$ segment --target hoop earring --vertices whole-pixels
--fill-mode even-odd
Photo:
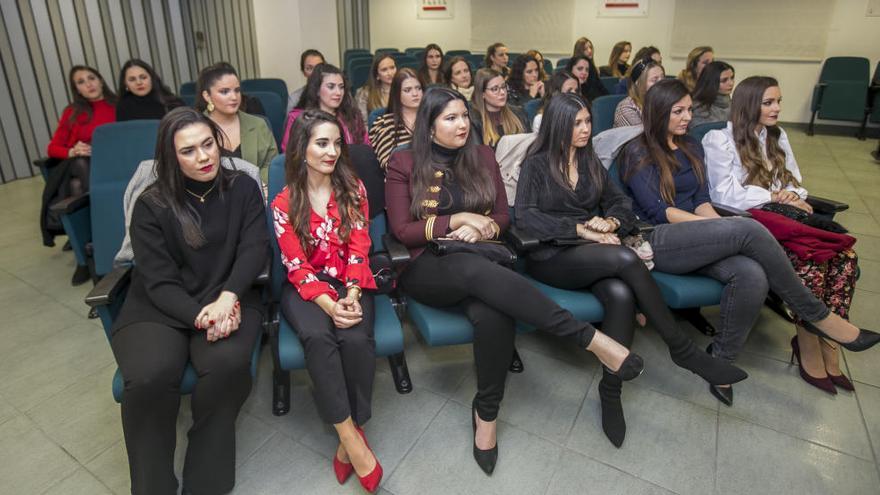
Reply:
[[[209,113],[211,113],[214,111],[215,107],[213,103],[212,102],[208,102],[206,108]]]

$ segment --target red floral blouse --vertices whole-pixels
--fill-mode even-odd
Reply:
[[[289,191],[286,186],[275,198],[272,203],[275,233],[279,244],[282,262],[288,271],[288,279],[304,300],[310,301],[325,293],[335,300],[339,299],[337,293],[329,283],[319,280],[316,275],[319,270],[326,274],[343,282],[346,287],[357,286],[363,289],[375,289],[376,285],[369,266],[368,255],[371,244],[367,222],[358,222],[353,226],[347,244],[338,237],[338,229],[341,221],[334,194],[331,194],[327,207],[327,218],[322,218],[312,209],[309,228],[313,238],[311,255],[307,256],[302,244],[290,223],[288,214],[289,208]],[[369,218],[366,190],[362,182],[358,180],[359,186],[358,193],[363,217]]]

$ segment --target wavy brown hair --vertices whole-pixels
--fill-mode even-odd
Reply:
[[[669,125],[671,111],[674,104],[689,94],[687,87],[679,80],[666,79],[658,82],[647,92],[642,112],[644,131],[640,138],[642,146],[643,155],[638,157],[636,165],[624,171],[624,178],[627,182],[640,168],[655,165],[660,179],[659,190],[662,199],[669,205],[674,205],[675,191],[674,176],[680,165],[668,143]],[[700,186],[706,181],[703,162],[691,148],[686,136],[675,135],[672,139],[673,143],[682,151],[690,162]]]
[[[496,77],[504,77],[501,73],[493,69],[482,68],[477,71],[472,98],[472,107],[481,114],[483,133],[482,140],[484,144],[495,146],[501,137],[498,134],[489,116],[489,112],[486,109],[483,94],[486,90],[489,82]],[[501,123],[505,135],[522,133],[526,131],[521,121],[511,109],[509,105],[505,104],[500,110],[501,114]]]
[[[314,109],[320,110],[320,88],[324,81],[325,76],[334,75],[339,75],[343,82],[344,93],[340,105],[336,110],[336,115],[344,124],[348,128],[353,142],[349,144],[363,144],[363,138],[366,128],[362,117],[355,104],[348,80],[340,69],[330,64],[324,63],[316,66],[308,80],[298,102],[294,107],[305,110]]]
[[[612,76],[620,78],[625,76],[620,71],[618,66],[619,64],[619,58],[628,46],[631,52],[632,46],[630,42],[626,41],[621,41],[616,43],[613,47],[609,57],[609,67],[612,73]]]
[[[382,100],[381,89],[382,83],[378,80],[379,74],[379,67],[380,63],[389,58],[395,65],[395,73],[397,69],[395,59],[388,53],[375,56],[372,64],[370,74],[371,77],[368,79],[366,89],[368,93],[367,106],[367,111],[370,112],[377,108],[384,107]]]
[[[767,127],[766,146],[763,151],[755,129],[759,125],[764,92],[771,87],[779,87],[778,81],[774,78],[763,76],[754,76],[745,79],[737,85],[731,103],[731,119],[735,144],[742,165],[747,171],[746,184],[759,186],[768,189],[777,181],[781,184],[799,186],[799,182],[785,166],[786,158],[785,152],[779,145],[780,129],[777,125]]]
[[[82,113],[87,115],[87,120],[91,120],[94,113],[88,100],[79,93],[74,80],[75,73],[81,71],[87,71],[95,75],[102,85],[102,95],[104,100],[108,103],[115,106],[118,100],[118,98],[111,88],[107,86],[106,82],[100,73],[94,68],[84,65],[75,65],[70,70],[68,74],[68,81],[72,97],[72,101],[70,105],[73,110],[69,122],[72,123],[76,121]]]
[[[588,44],[589,44],[593,52],[595,52],[595,47],[591,40],[586,37],[582,37],[577,39],[573,47],[572,57],[580,55],[586,56],[586,48]]]
[[[360,198],[358,180],[349,157],[348,146],[345,142],[343,130],[335,116],[321,110],[306,110],[296,119],[291,127],[285,159],[285,181],[289,191],[289,209],[288,214],[291,224],[307,255],[312,253],[314,240],[310,230],[310,221],[312,209],[308,197],[308,165],[306,161],[306,152],[314,130],[320,124],[330,124],[336,126],[340,137],[340,152],[331,179],[331,185],[338,207],[341,223],[337,232],[340,239],[347,243],[354,225],[359,222],[366,224],[369,220],[364,217],[361,210],[361,201],[367,198]]]

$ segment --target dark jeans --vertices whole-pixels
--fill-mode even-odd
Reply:
[[[459,253],[439,257],[426,250],[406,268],[399,281],[407,295],[424,304],[440,307],[461,306],[474,328],[474,354],[477,371],[477,392],[475,403],[480,418],[487,421],[495,420],[504,392],[504,385],[514,346],[515,334],[515,321],[521,321],[558,336],[575,338],[581,348],[586,348],[592,340],[595,330],[589,323],[576,321],[571,314],[546,297],[529,281],[514,271],[491,262],[477,254]]]
[[[313,391],[317,407],[322,420],[330,424],[339,424],[349,417],[358,425],[364,425],[371,417],[371,402],[376,359],[374,333],[374,299],[371,293],[363,292],[360,302],[363,313],[362,322],[345,329],[337,328],[329,316],[314,302],[303,300],[293,286],[288,283],[283,286],[281,308],[285,318],[293,327],[303,346],[307,368],[313,383]],[[345,288],[336,287],[341,297],[345,296]]]
[[[194,493],[218,494],[231,491],[235,482],[235,422],[241,407],[250,392],[252,381],[250,370],[252,352],[261,328],[261,314],[256,310],[242,305],[242,321],[239,329],[226,339],[211,343],[206,341],[205,332],[174,328],[155,323],[139,322],[120,328],[112,337],[111,345],[125,382],[121,409],[124,434],[129,461],[132,495],[176,494],[178,485],[173,467],[176,438],[176,421],[180,400],[180,383],[187,362],[191,361],[199,377],[191,398],[193,424],[188,433],[189,440],[183,473],[183,485]]]
[[[713,344],[713,354],[732,361],[742,349],[749,331],[755,323],[769,288],[783,299],[799,317],[812,322],[828,317],[829,309],[806,288],[793,270],[787,256],[777,241],[762,225],[751,219],[739,217],[724,218],[658,225],[649,237],[654,253],[656,270],[676,274],[699,273],[715,279],[725,284],[721,304],[721,328]]]

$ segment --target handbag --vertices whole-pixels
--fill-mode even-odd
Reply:
[[[776,202],[765,203],[760,209],[781,215],[806,225],[830,232],[843,234],[848,233],[847,229],[838,223],[826,217],[805,211],[795,206]]]
[[[512,265],[517,261],[517,255],[507,245],[500,241],[490,240],[482,240],[472,243],[451,239],[440,238],[432,240],[428,243],[428,247],[436,256],[442,256],[459,253],[467,253],[479,255],[489,260],[489,261],[503,265]]]

